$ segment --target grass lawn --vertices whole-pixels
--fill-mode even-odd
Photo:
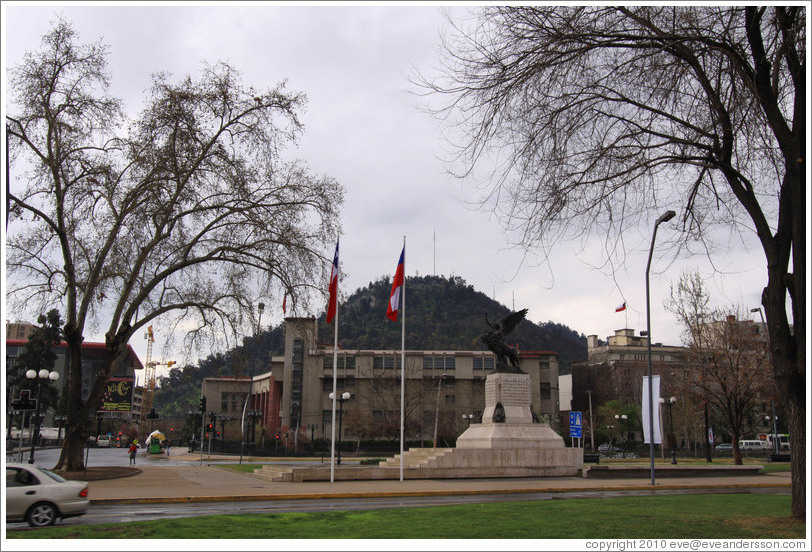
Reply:
[[[46,528],[37,530],[7,531],[7,539],[92,539],[103,538],[126,539],[491,539],[568,539],[687,538],[804,539],[805,523],[790,518],[790,496],[780,495],[719,494],[532,501],[376,510],[215,516],[113,524]]]

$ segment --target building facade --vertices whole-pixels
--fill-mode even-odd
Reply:
[[[144,367],[132,347],[128,346],[127,359],[112,374],[98,414],[107,419],[130,423],[137,423],[140,417],[141,394],[137,391],[135,383],[137,371],[142,371]],[[32,389],[33,385],[26,381],[18,361],[28,342],[27,336],[34,327],[29,324],[21,327],[30,326],[28,333],[20,333],[17,328],[17,324],[11,324],[6,326],[12,335],[25,335],[23,339],[6,339],[6,384],[7,404],[13,399],[18,397],[21,389]],[[67,344],[63,342],[53,348],[57,356],[53,369],[60,377],[52,384],[56,389],[57,402],[47,407],[42,425],[56,427],[55,416],[63,413],[64,403],[67,399],[67,388],[69,372],[67,348]],[[82,346],[82,400],[87,400],[93,383],[106,362],[106,347],[104,343],[84,342]]]
[[[648,336],[636,335],[633,329],[617,329],[614,335],[608,337],[605,345],[600,345],[596,335],[588,335],[588,361],[572,364],[570,410],[583,412],[584,420],[590,420],[590,412],[597,428],[597,409],[609,401],[618,401],[627,405],[642,405],[643,377],[648,375]],[[678,394],[679,385],[690,368],[687,357],[688,348],[653,343],[651,347],[652,375],[660,377],[660,396],[668,397]],[[642,418],[628,420],[622,436],[612,422],[603,422],[602,433],[608,428],[623,441],[642,441]]]
[[[401,379],[405,380],[404,406],[406,439],[419,442],[439,438],[454,439],[470,423],[480,418],[484,407],[484,385],[486,376],[495,368],[495,356],[489,351],[435,351],[407,350],[402,358],[400,350],[333,350],[332,346],[320,345],[317,340],[318,328],[316,318],[287,318],[286,322],[284,362],[272,370],[281,390],[278,429],[285,433],[306,432],[310,435],[329,437],[333,418],[333,402],[330,398],[334,385],[339,396],[348,391],[351,396],[342,407],[344,434],[357,439],[396,439],[400,431]],[[531,376],[531,409],[555,423],[558,418],[558,355],[551,351],[521,351],[521,369]],[[337,369],[333,372],[334,356]]]

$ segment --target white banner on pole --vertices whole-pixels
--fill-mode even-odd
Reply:
[[[653,404],[653,410],[655,423],[653,427],[654,433],[653,437],[655,445],[662,443],[661,430],[659,401],[660,395],[660,375],[652,376],[652,387],[651,392]],[[650,443],[650,427],[651,427],[649,415],[649,385],[648,376],[643,376],[642,395],[642,415],[644,443]]]

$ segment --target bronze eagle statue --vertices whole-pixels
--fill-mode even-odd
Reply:
[[[494,353],[497,358],[495,372],[525,373],[519,367],[519,354],[515,349],[505,344],[504,337],[513,331],[520,322],[525,319],[528,309],[523,309],[511,313],[499,322],[493,323],[490,322],[486,313],[485,318],[486,322],[492,331],[482,335],[481,340],[486,343],[488,349]]]

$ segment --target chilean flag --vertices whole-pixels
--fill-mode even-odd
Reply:
[[[339,271],[339,242],[337,241],[336,249],[332,267],[329,285],[329,299],[326,320],[327,324],[331,323],[336,314],[337,306],[338,277]]]
[[[402,287],[404,283],[404,267],[405,245],[401,253],[394,278],[386,315],[391,321],[397,321],[398,312]]]
[[[620,312],[626,310],[626,302],[624,301],[620,306],[616,307],[615,312]]]

